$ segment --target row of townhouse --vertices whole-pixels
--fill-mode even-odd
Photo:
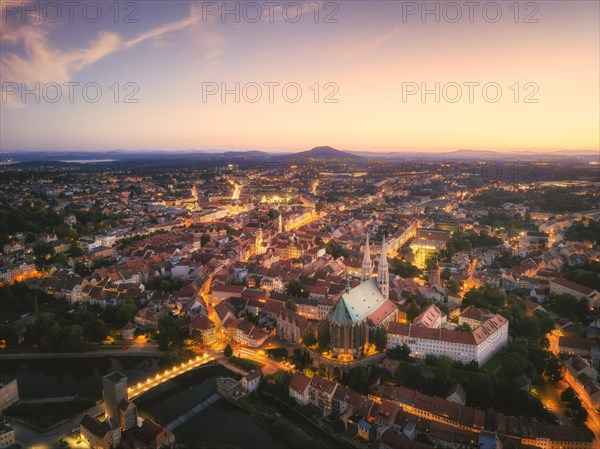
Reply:
[[[310,378],[301,373],[295,373],[291,378],[288,389],[289,395],[299,403],[304,406],[311,404],[315,406],[320,412],[322,416],[329,416],[333,410],[333,401],[335,392],[338,387],[337,383],[329,380],[319,375]]]
[[[581,428],[565,426],[554,426],[525,417],[515,417],[499,414],[493,419],[487,419],[484,411],[450,401],[442,398],[429,396],[404,387],[373,386],[369,395],[364,396],[346,387],[318,376],[310,378],[301,373],[295,373],[289,382],[288,393],[300,406],[314,405],[324,416],[331,414],[343,420],[346,430],[352,422],[356,427],[358,436],[368,440],[374,435],[383,449],[422,449],[414,440],[417,432],[424,433],[435,443],[446,447],[479,449],[483,442],[493,443],[493,447],[538,447],[542,449],[591,449],[595,443]],[[491,430],[484,430],[486,423],[490,424]]]
[[[216,327],[214,323],[208,318],[204,316],[200,316],[190,322],[189,329],[189,334],[193,337],[198,336],[202,344],[210,345],[215,341],[216,337]]]
[[[374,438],[379,441],[381,449],[424,449],[430,446],[415,442],[417,431],[427,434],[434,441],[444,446],[477,449],[478,433],[470,429],[461,429],[405,411],[402,406],[393,401],[360,394],[344,386],[318,376],[310,378],[301,373],[295,373],[290,380],[288,391],[290,396],[299,404],[304,406],[311,405],[317,408],[323,416],[331,414],[333,418],[341,419],[346,431],[354,430],[359,438],[370,441]],[[455,408],[460,407],[453,403]],[[480,425],[483,426],[483,418]]]
[[[275,301],[280,301],[284,303],[288,300],[294,301],[297,307],[297,312],[302,315],[308,319],[314,320],[323,319],[320,316],[320,309],[319,307],[320,301],[314,298],[306,297],[298,297],[276,292],[272,292],[269,297],[270,300]]]
[[[381,385],[372,387],[368,396],[376,402],[380,403],[385,400],[395,403],[404,410],[417,416],[417,417],[450,425],[458,429],[478,432],[484,429],[485,421],[485,412],[475,408],[459,404],[444,398],[429,396],[404,387],[394,387]]]
[[[564,361],[565,370],[564,377],[567,383],[572,386],[585,404],[591,408],[596,409],[600,409],[600,384],[597,380],[598,376],[598,371],[579,356],[575,355],[568,358]]]
[[[573,296],[579,300],[588,299],[590,307],[595,308],[600,302],[600,292],[591,288],[563,278],[556,278],[550,281],[550,293],[555,294],[568,294]]]
[[[243,345],[255,348],[261,346],[267,339],[271,335],[268,332],[244,319],[239,319],[235,317],[233,307],[227,301],[223,301],[218,304],[214,308],[218,323],[224,335],[231,340]]]
[[[254,348],[260,347],[269,338],[270,333],[244,319],[241,319],[230,317],[223,324],[224,333],[226,337],[242,345]]]
[[[35,276],[37,272],[35,265],[33,261],[25,261],[20,263],[12,264],[0,267],[0,281],[7,284],[11,284],[17,281]]]

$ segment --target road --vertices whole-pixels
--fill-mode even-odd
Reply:
[[[547,335],[549,342],[549,350],[556,356],[558,356],[558,340],[560,335],[560,331],[555,329],[551,333]]]
[[[581,400],[583,406],[588,413],[588,419],[586,423],[589,428],[593,431],[598,441],[600,441],[600,416],[597,411],[584,401],[582,396],[583,392],[580,384],[576,383],[570,384],[564,381],[560,381],[558,387],[551,388],[545,388],[548,395],[543,398],[544,404],[549,406],[556,415],[555,409],[560,411],[562,408],[560,419],[562,424],[564,420],[569,423],[563,409],[561,406],[560,393],[569,386],[573,388]],[[561,334],[559,330],[554,330],[548,335],[549,345],[549,350],[558,357],[559,353],[558,348],[558,341]]]
[[[49,449],[54,447],[55,443],[68,436],[73,434],[72,429],[78,428],[82,418],[87,413],[95,415],[101,410],[95,406],[86,411],[78,413],[65,423],[50,431],[42,434],[27,426],[16,422],[10,424],[15,430],[16,442],[25,448],[32,449]]]
[[[293,371],[293,368],[282,363],[276,361],[260,353],[260,349],[259,351],[252,350],[239,345],[233,345],[232,348],[234,351],[234,355],[257,362],[263,364],[262,371],[263,375],[269,375],[273,374],[279,370]]]
[[[569,383],[561,381],[563,388],[572,387],[578,396],[581,401],[582,405],[588,413],[588,418],[586,423],[588,426],[594,433],[598,441],[600,441],[600,417],[597,410],[592,407],[585,398],[586,396],[584,393],[583,388],[579,382],[575,381]]]
[[[541,402],[557,417],[561,425],[565,425],[572,426],[572,423],[568,419],[565,413],[565,409],[562,405],[560,398],[561,388],[556,386],[549,382],[546,382],[543,387],[540,388],[535,395],[540,398]]]

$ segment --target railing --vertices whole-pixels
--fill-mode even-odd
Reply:
[[[128,398],[131,399],[138,396],[159,385],[178,376],[194,369],[214,359],[214,357],[209,357],[207,353],[202,356],[198,356],[164,371],[137,384],[128,388]]]

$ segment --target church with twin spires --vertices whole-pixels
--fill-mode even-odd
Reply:
[[[391,321],[397,321],[398,315],[398,310],[395,304],[389,300],[389,273],[387,261],[387,251],[385,235],[382,242],[380,261],[376,280],[372,278],[373,266],[370,255],[369,238],[367,234],[361,271],[361,283],[353,288],[348,288],[338,301],[324,321],[325,330],[329,332],[331,355],[341,360],[352,360],[364,356],[366,347],[369,342],[369,330],[384,326],[386,329]]]

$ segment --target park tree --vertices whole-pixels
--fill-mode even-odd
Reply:
[[[228,358],[229,357],[233,355],[233,350],[230,344],[226,344],[228,345],[224,348],[223,355]]]
[[[93,342],[102,342],[107,338],[108,334],[108,328],[106,324],[103,320],[99,319],[92,319],[94,320],[87,321],[83,324],[85,329],[86,334],[88,339]]]
[[[369,387],[369,368],[362,365],[351,368],[349,373],[348,378],[347,384],[349,388],[362,394],[367,394]]]
[[[472,306],[483,308],[489,308],[493,311],[496,311],[505,304],[506,296],[505,292],[498,288],[493,288],[485,286],[477,289],[470,289],[465,295],[462,303],[463,307]]]
[[[293,299],[288,299],[285,304],[285,308],[293,312],[296,312],[298,308],[297,304],[296,303]]]
[[[412,302],[408,307],[407,312],[407,320],[411,322],[418,316],[420,312],[420,308],[416,302]]]
[[[586,324],[592,321],[590,314],[589,300],[585,298],[578,299],[569,294],[555,294],[549,296],[551,307],[553,311],[562,316],[578,322]]]
[[[210,236],[206,234],[203,234],[200,239],[200,243],[202,248],[210,241]]]
[[[555,329],[555,322],[549,314],[545,312],[539,311],[534,312],[534,316],[538,318],[540,326],[540,330],[542,335],[546,335],[547,334]]]
[[[322,353],[327,353],[330,349],[330,337],[329,328],[326,324],[319,327],[318,336],[318,350]]]
[[[435,359],[436,375],[437,378],[443,381],[447,381],[447,379],[450,379],[452,372],[454,363],[453,360],[446,356],[440,356]]]
[[[516,352],[510,352],[503,358],[503,363],[500,369],[501,374],[508,379],[512,379],[524,373],[527,369],[529,363],[528,359],[524,357],[520,354]]]
[[[447,281],[446,286],[446,287],[451,293],[456,294],[460,291],[461,287],[461,282],[454,278],[452,278]]]
[[[546,360],[545,368],[543,373],[553,382],[558,382],[562,379],[561,366],[559,359],[557,357],[550,353],[550,356]]]
[[[40,242],[33,245],[33,252],[36,265],[40,268],[44,268],[48,263],[49,259],[55,255],[55,250],[51,245],[47,243]]]
[[[396,258],[392,261],[392,267],[391,272],[394,274],[404,278],[414,278],[419,276],[423,273],[419,268],[407,261]]]
[[[132,320],[137,312],[137,307],[133,301],[127,300],[116,307],[115,316],[119,323],[123,325]]]
[[[61,330],[56,319],[55,314],[48,312],[41,312],[36,318],[33,325],[33,336],[35,341],[42,349],[51,350],[59,345],[61,334]]]
[[[402,345],[399,345],[394,348],[388,350],[387,353],[388,357],[397,360],[402,360],[409,361],[410,359],[411,349],[407,344],[403,343]]]
[[[541,327],[538,318],[534,316],[525,316],[520,322],[518,329],[518,335],[527,339],[534,340],[538,340],[542,334],[541,333]]]
[[[60,347],[61,350],[65,350],[71,352],[77,352],[82,351],[88,348],[88,342],[83,326],[78,324],[74,324],[63,328],[62,337]]]
[[[422,387],[424,380],[421,367],[417,366],[405,361],[402,361],[394,373],[394,377],[399,385],[409,388],[417,389]]]
[[[180,329],[179,328],[174,317],[170,315],[166,315],[158,320],[157,333],[156,339],[161,350],[166,350],[174,347],[181,346],[182,341]]]
[[[445,268],[441,271],[440,276],[441,280],[449,280],[452,274],[450,268]]]
[[[574,423],[574,424],[578,425],[582,425],[586,422],[588,417],[588,413],[586,409],[583,407],[579,407],[579,408],[575,410]]]
[[[78,237],[78,233],[76,229],[74,228],[69,228],[65,233],[65,237],[69,238],[71,240],[76,240]]]
[[[73,242],[70,244],[69,251],[69,255],[72,257],[79,257],[83,255],[84,253],[83,251],[77,242]]]
[[[387,343],[387,333],[384,327],[382,326],[376,328],[372,331],[371,340],[379,352],[383,351],[386,347]]]
[[[569,408],[575,408],[581,405],[581,403],[574,390],[572,387],[567,388],[561,392],[560,396],[561,400],[567,404],[568,404]]]
[[[308,347],[314,346],[317,342],[317,338],[315,336],[313,332],[309,331],[303,336],[303,343]]]
[[[296,278],[292,280],[290,280],[286,286],[286,293],[289,295],[299,297],[308,297],[309,293]]]
[[[295,348],[293,352],[292,358],[292,362],[295,364],[298,369],[302,369],[306,368],[310,366],[312,362],[309,352],[301,349],[302,348]]]

